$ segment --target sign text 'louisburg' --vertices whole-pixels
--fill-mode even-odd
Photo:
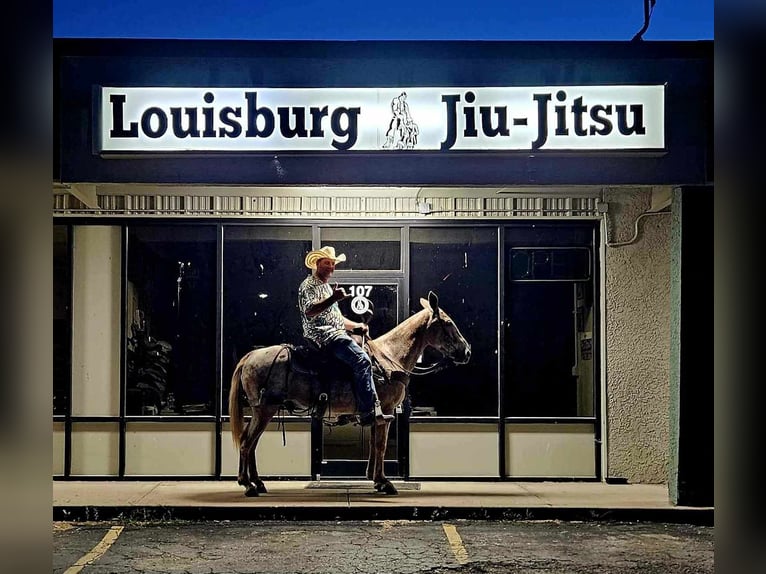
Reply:
[[[325,88],[303,89],[245,88],[101,88],[100,110],[100,152],[256,151],[437,150],[630,150],[664,148],[664,86],[563,86],[557,87],[425,88]]]

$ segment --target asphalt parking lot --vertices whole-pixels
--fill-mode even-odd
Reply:
[[[481,521],[465,520],[443,521],[382,520],[378,521],[201,521],[115,522],[53,522],[53,572],[65,574],[90,573],[115,574],[152,573],[373,574],[510,574],[521,573],[548,574],[599,574],[712,573],[714,569],[714,527],[653,522]]]

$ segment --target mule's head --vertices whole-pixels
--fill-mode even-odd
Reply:
[[[421,305],[431,313],[426,330],[427,344],[441,352],[446,357],[457,364],[464,364],[469,361],[471,353],[470,345],[460,332],[453,320],[439,307],[437,294],[430,292],[428,300],[420,299]]]

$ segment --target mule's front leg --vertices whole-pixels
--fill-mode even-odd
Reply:
[[[373,423],[370,427],[369,449],[368,462],[366,470],[366,478],[369,480],[373,480],[376,472],[376,462],[377,458],[376,453],[375,440],[377,424]]]
[[[372,446],[371,451],[374,450],[375,456],[373,478],[375,485],[375,489],[380,492],[393,495],[398,494],[397,490],[391,482],[386,477],[384,471],[384,458],[389,430],[391,422],[387,421],[383,424],[374,424],[374,440],[371,438]]]

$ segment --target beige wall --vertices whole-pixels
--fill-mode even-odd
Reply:
[[[120,322],[121,232],[119,227],[82,225],[74,228],[72,321],[73,325],[72,356],[72,414],[84,416],[119,416],[120,350]]]
[[[119,424],[115,422],[106,422],[102,423],[72,423],[71,458],[71,475],[94,475],[117,476],[119,471]]]
[[[65,458],[65,427],[64,423],[56,422],[53,425],[53,446],[52,450],[53,458],[52,474],[55,476],[59,476],[64,474]]]
[[[189,475],[214,475],[215,467],[215,423],[192,423],[129,422],[126,429],[125,475],[130,476],[150,475],[160,476]]]
[[[638,240],[631,245],[606,248],[606,283],[605,287],[606,335],[607,476],[625,478],[634,483],[665,483],[667,478],[669,427],[668,421],[670,356],[670,215],[644,217],[640,223]],[[627,241],[633,237],[635,219],[652,206],[651,188],[607,190],[605,198],[609,205],[608,238],[611,242]]]
[[[524,424],[508,425],[505,430],[506,434],[506,474],[510,477],[595,478],[596,474],[595,457],[595,438],[592,424],[560,424]]]
[[[257,469],[260,476],[290,476],[307,477],[311,475],[311,427],[309,422],[285,422],[284,444],[282,429],[278,423],[271,422],[259,441],[256,452],[257,456]],[[221,451],[222,467],[221,472],[223,476],[234,476],[238,475],[239,457],[239,451],[235,450],[231,437],[229,424],[225,423],[222,430],[221,441]]]
[[[424,424],[410,423],[410,475],[417,477],[443,477],[456,476],[479,477],[497,477],[499,472],[498,441],[497,427],[493,424]]]

